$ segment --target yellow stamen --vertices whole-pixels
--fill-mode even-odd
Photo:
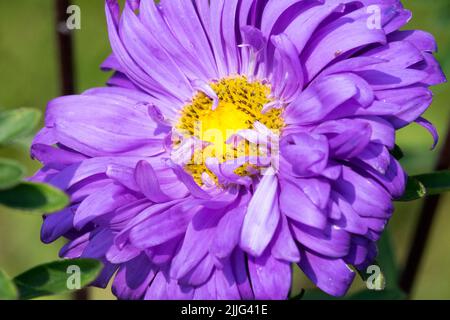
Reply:
[[[200,91],[193,99],[192,102],[184,107],[177,128],[186,138],[194,137],[210,144],[205,149],[196,151],[192,162],[187,165],[185,169],[191,174],[199,185],[203,185],[201,175],[205,172],[217,182],[217,177],[205,166],[205,160],[210,157],[215,157],[222,162],[243,156],[258,155],[258,146],[244,141],[237,145],[227,144],[228,139],[238,132],[245,129],[253,129],[253,124],[258,121],[275,132],[281,130],[284,126],[281,109],[272,109],[263,114],[263,106],[272,101],[269,97],[271,90],[269,86],[257,81],[250,82],[246,77],[241,76],[230,78],[226,78],[210,85],[219,98],[219,106],[213,111],[213,100]],[[237,170],[237,174],[244,176],[249,174],[248,163]]]

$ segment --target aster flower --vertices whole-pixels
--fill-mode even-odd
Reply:
[[[404,193],[406,173],[390,153],[395,145],[395,131],[416,121],[437,136],[433,126],[421,117],[432,102],[432,94],[428,87],[443,82],[445,78],[433,56],[436,46],[432,35],[422,31],[399,31],[412,16],[397,0],[192,0],[162,0],[159,5],[149,0],[127,1],[122,12],[115,0],[107,0],[105,9],[113,54],[101,66],[114,72],[106,87],[91,89],[80,95],[61,97],[49,102],[44,127],[32,144],[32,156],[45,165],[32,179],[47,182],[66,191],[71,197],[71,207],[46,217],[42,229],[42,242],[49,243],[62,236],[70,240],[59,253],[63,257],[87,257],[101,259],[106,266],[94,285],[105,287],[113,277],[112,291],[119,299],[286,299],[291,285],[291,266],[296,263],[320,289],[331,295],[344,295],[355,277],[353,268],[362,269],[377,257],[376,243],[393,212],[392,201]]]

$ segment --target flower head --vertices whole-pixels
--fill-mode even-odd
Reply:
[[[399,31],[412,16],[397,0],[162,0],[158,6],[151,0],[127,1],[122,13],[115,0],[106,0],[106,12],[109,35],[113,53],[101,67],[115,71],[107,87],[91,89],[80,95],[57,98],[49,103],[44,129],[36,136],[31,154],[45,166],[33,177],[63,189],[71,196],[71,207],[45,218],[41,238],[46,244],[62,236],[70,240],[59,253],[64,257],[89,257],[103,260],[105,268],[95,284],[104,288],[113,276],[113,293],[123,299],[287,299],[291,281],[291,266],[295,263],[323,291],[336,296],[344,295],[355,277],[351,266],[360,269],[372,262],[376,255],[376,243],[393,212],[392,201],[403,194],[406,174],[390,152],[395,147],[395,131],[415,121],[436,133],[432,126],[421,116],[433,101],[429,86],[444,82],[445,78],[433,56],[436,46],[432,35],[422,31]]]

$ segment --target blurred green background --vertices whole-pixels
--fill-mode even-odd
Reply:
[[[57,52],[55,40],[53,0],[22,0],[10,1],[0,0],[0,108],[34,107],[43,110],[49,100],[59,95]],[[41,217],[10,211],[0,207],[0,265],[11,277],[35,265],[56,259],[62,241],[49,245],[42,244],[39,239]],[[103,85],[109,75],[100,71],[98,66],[110,51],[106,29],[103,0],[78,0],[73,2],[81,7],[82,29],[75,32],[77,92],[90,88]],[[448,193],[442,201],[414,290],[413,299],[450,299],[450,197]],[[413,21],[408,25],[408,29],[414,28],[426,30],[434,34],[439,46],[438,58],[446,74],[450,76],[450,0],[407,0],[402,2],[414,13]],[[417,125],[413,125],[398,132],[398,142],[407,156],[401,161],[411,175],[431,171],[440,150],[430,152],[432,141],[428,133]],[[420,200],[412,203],[398,205],[389,227],[393,233],[393,240],[399,263],[403,264],[421,205]],[[448,83],[434,89],[435,99],[432,107],[425,116],[434,123],[442,137],[445,136],[450,116],[450,92]],[[17,146],[1,150],[0,155],[20,160],[28,169],[29,174],[38,169],[39,164],[30,160],[28,150],[29,141],[24,141]],[[92,299],[108,299],[113,298],[109,290],[92,289]],[[297,286],[303,287],[311,285],[302,277],[296,277]],[[355,281],[354,289],[361,286],[361,282]],[[69,297],[60,295],[61,300]]]

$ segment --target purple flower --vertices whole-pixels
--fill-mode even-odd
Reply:
[[[81,95],[61,97],[49,102],[44,129],[36,136],[31,155],[45,165],[33,178],[64,189],[71,197],[71,207],[45,218],[42,230],[42,242],[49,243],[62,236],[70,240],[59,253],[63,257],[90,257],[102,260],[106,267],[94,285],[105,287],[113,276],[113,292],[120,299],[286,299],[291,285],[291,267],[295,262],[320,289],[331,295],[345,295],[355,276],[349,265],[360,269],[372,262],[377,253],[376,243],[393,212],[392,200],[404,194],[405,172],[389,152],[395,147],[395,131],[415,121],[430,130],[437,139],[434,127],[421,117],[432,102],[430,87],[446,80],[433,54],[437,47],[432,36],[424,31],[399,31],[412,16],[397,0],[162,0],[160,6],[149,0],[128,1],[122,12],[115,0],[107,0],[106,9],[109,35],[113,53],[101,67],[114,72],[106,87],[91,89]]]

